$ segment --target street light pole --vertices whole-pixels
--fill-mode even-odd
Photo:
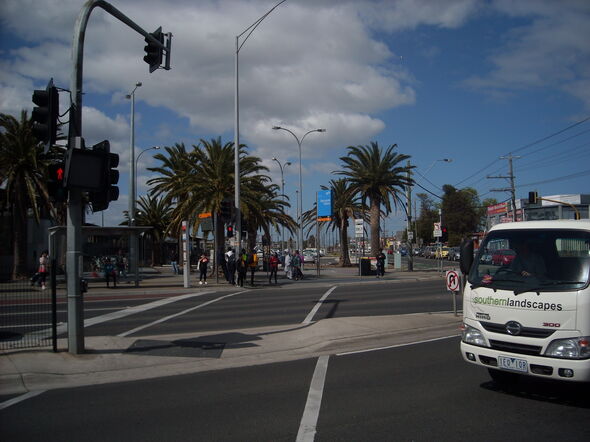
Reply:
[[[237,249],[239,250],[242,245],[241,230],[240,184],[240,173],[239,156],[240,152],[239,129],[239,52],[252,33],[265,18],[276,8],[287,0],[283,0],[278,3],[241,33],[235,37],[235,111],[234,134],[234,197],[236,228]],[[247,34],[241,43],[239,38]]]
[[[302,214],[302,208],[303,206],[302,199],[302,148],[301,148],[303,141],[308,134],[315,132],[319,132],[321,133],[326,132],[326,129],[321,128],[319,129],[314,129],[307,132],[299,139],[295,133],[288,129],[283,127],[275,126],[271,129],[276,130],[283,130],[291,134],[296,140],[298,145],[299,155],[299,196],[298,213],[297,213],[299,228],[298,248],[302,253],[303,247],[303,237]]]
[[[282,198],[284,202],[285,200],[285,183],[284,176],[283,171],[284,173],[284,167],[286,167],[292,164],[292,163],[288,161],[284,163],[284,165],[281,164],[279,160],[275,157],[273,157],[272,160],[277,162],[280,168],[281,175],[282,193]],[[281,249],[283,252],[284,248],[284,225],[282,226],[281,243]]]
[[[135,113],[135,93],[138,87],[142,86],[142,82],[137,82],[134,88],[130,94],[126,95],[126,99],[131,99],[131,124],[130,147],[130,161],[129,198],[128,211],[129,219],[128,223],[129,227],[133,227],[133,220],[135,212],[135,205],[136,193],[135,184],[136,180],[135,175],[135,129],[134,125]],[[129,273],[135,275],[135,286],[139,285],[137,254],[138,243],[136,234],[130,228],[129,238]]]

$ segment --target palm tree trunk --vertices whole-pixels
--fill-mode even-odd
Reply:
[[[26,260],[27,250],[27,221],[26,210],[21,198],[17,198],[12,211],[12,220],[13,242],[12,246],[13,252],[13,266],[12,279],[19,279],[27,275],[27,264]]]
[[[380,249],[380,200],[377,198],[371,198],[370,203],[370,219],[371,241],[371,255],[376,256]]]
[[[348,225],[347,219],[342,219],[341,224],[339,228],[340,234],[340,242],[341,252],[339,261],[339,265],[342,267],[348,266],[351,264],[350,259],[349,252],[348,235],[347,231]]]

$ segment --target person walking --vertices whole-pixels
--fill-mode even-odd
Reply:
[[[385,265],[386,257],[382,250],[377,256],[377,278],[382,277],[384,277],[385,269]]]
[[[274,274],[275,285],[276,283],[277,285],[277,278],[278,266],[280,261],[277,253],[275,253],[270,257],[269,262],[270,271],[269,280],[269,285],[272,281],[272,278]]]
[[[248,267],[250,268],[251,276],[251,285],[254,286],[254,275],[257,269],[258,265],[258,256],[255,250],[252,250],[249,256],[248,257]]]
[[[39,276],[39,283],[42,290],[46,290],[46,279],[48,271],[49,260],[48,257],[48,251],[43,251],[39,259],[39,266],[38,270]]]
[[[284,268],[286,276],[288,279],[292,279],[292,257],[290,251],[285,250],[284,264]]]
[[[229,248],[225,256],[226,263],[227,267],[227,278],[230,285],[236,285],[235,279],[236,265],[236,258],[235,254],[231,248]]]
[[[173,273],[176,275],[179,274],[178,259],[178,253],[175,247],[171,252],[170,259]]]
[[[113,288],[116,288],[117,278],[117,272],[115,264],[110,257],[106,256],[103,261],[105,279],[107,288],[111,288],[109,284],[111,277],[113,280]]]
[[[238,281],[236,285],[237,286],[243,287],[245,278],[247,273],[247,266],[248,256],[245,250],[246,249],[242,249],[240,255],[237,260]]]
[[[199,278],[199,285],[203,285],[203,284],[207,285],[207,271],[209,260],[205,254],[202,254],[198,262],[198,268],[200,273]]]
[[[296,250],[294,255],[291,261],[291,264],[293,268],[293,278],[294,280],[298,280],[303,278],[303,274],[301,270],[302,258],[300,254],[299,255],[299,250]]]

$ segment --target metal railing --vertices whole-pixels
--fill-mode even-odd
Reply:
[[[57,351],[56,332],[56,307],[55,276],[53,272],[47,275],[46,289],[42,288],[39,280],[35,281],[28,279],[0,281],[0,350],[23,348],[45,347],[52,346],[54,351]]]

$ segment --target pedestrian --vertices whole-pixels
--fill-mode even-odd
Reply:
[[[198,262],[198,268],[200,273],[199,278],[199,285],[203,285],[203,284],[207,285],[207,269],[209,261],[209,260],[205,254],[202,254]]]
[[[235,282],[236,262],[236,258],[235,254],[231,248],[229,248],[225,256],[226,263],[227,267],[227,276],[229,284],[233,285],[237,284]]]
[[[277,284],[277,276],[279,261],[280,261],[277,253],[275,253],[270,257],[269,262],[270,272],[269,279],[269,283],[270,285],[273,275],[274,275],[275,284]]]
[[[178,259],[178,253],[175,247],[171,252],[170,259],[173,273],[176,275],[179,274]]]
[[[245,250],[246,249],[242,249],[237,261],[238,279],[237,286],[243,287],[245,278],[247,273],[247,266],[248,256]]]
[[[286,276],[288,279],[292,279],[292,258],[291,253],[287,250],[285,251],[284,264],[284,268]]]
[[[122,249],[119,249],[116,259],[116,267],[118,274],[118,276],[127,277],[126,270],[127,260]]]
[[[104,272],[106,283],[107,288],[111,287],[109,285],[111,277],[113,280],[113,288],[116,288],[117,278],[117,273],[115,265],[109,257],[105,257],[103,260],[103,264]]]
[[[294,280],[298,280],[303,278],[303,274],[301,270],[301,265],[303,260],[300,254],[299,255],[299,250],[296,250],[294,256],[292,257],[291,264],[293,268],[293,278]]]
[[[382,250],[377,256],[377,278],[382,277],[384,276],[385,270],[385,265],[386,257]]]
[[[229,283],[229,278],[227,266],[226,256],[223,252],[221,247],[220,249],[218,249],[219,253],[215,256],[218,256],[218,263],[221,268],[223,272],[224,277]]]
[[[258,263],[258,256],[255,250],[252,250],[248,257],[248,267],[250,268],[251,276],[251,285],[254,286],[254,275],[257,269]]]
[[[38,271],[39,275],[38,280],[42,290],[46,290],[46,279],[48,271],[49,262],[48,255],[48,251],[46,250],[42,252],[42,253],[39,259],[39,264]]]

